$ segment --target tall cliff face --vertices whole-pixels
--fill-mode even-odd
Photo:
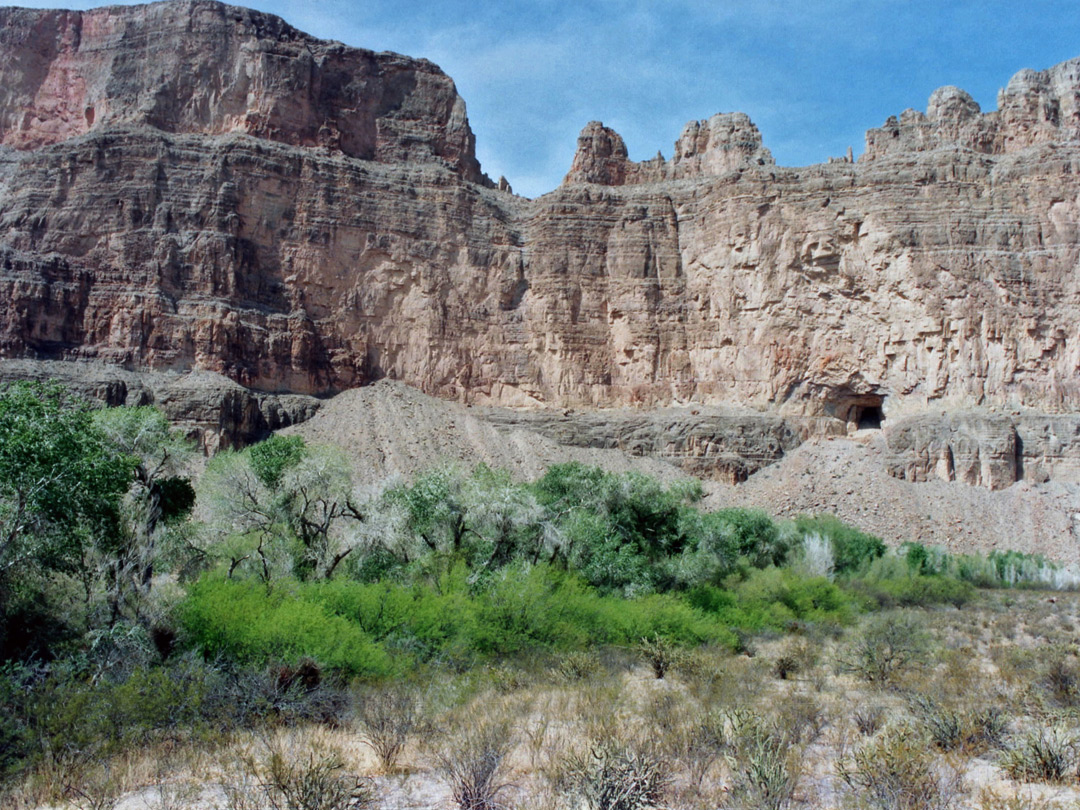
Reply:
[[[1080,90],[1077,62],[1017,75],[1002,93],[1001,110],[986,114],[954,87],[935,92],[926,114],[908,113],[870,133],[864,158],[797,169],[778,168],[747,116],[729,113],[687,125],[670,159],[630,162],[620,136],[596,122],[587,126],[565,185],[533,202],[491,188],[476,163],[463,105],[450,80],[430,63],[315,41],[269,16],[198,0],[76,12],[0,11],[0,149],[0,358],[99,359],[131,369],[216,371],[255,389],[322,394],[388,376],[441,396],[495,404],[659,405],[677,401],[736,402],[790,413],[854,421],[882,407],[889,417],[942,404],[1027,406],[1055,412],[1080,409],[1080,279],[1080,148],[1075,100]]]
[[[442,160],[472,181],[481,179],[463,102],[450,79],[433,64],[388,53],[374,53],[314,39],[270,15],[205,0],[180,0],[125,9],[105,8],[82,12],[4,9],[0,21],[0,47],[5,55],[0,96],[0,143],[25,150],[55,144],[75,136],[129,126],[147,126],[164,132],[208,135],[245,134],[295,146],[323,147],[355,158],[396,163]]]

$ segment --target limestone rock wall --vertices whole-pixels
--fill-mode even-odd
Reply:
[[[758,470],[777,461],[800,444],[802,436],[797,426],[776,415],[709,409],[662,409],[652,412],[547,410],[519,411],[490,407],[481,412],[483,418],[500,426],[534,431],[565,446],[620,450],[630,455],[660,458],[693,475],[733,483],[741,482]]]
[[[880,408],[886,424],[924,410],[998,406],[1067,414],[1080,409],[1080,150],[1075,99],[1080,91],[1077,60],[1040,73],[1019,73],[1002,93],[1001,110],[984,114],[961,90],[935,92],[927,110],[870,132],[864,158],[795,169],[777,167],[746,115],[724,114],[687,125],[670,159],[629,162],[621,137],[597,122],[585,128],[567,182],[532,202],[490,186],[475,160],[463,105],[450,80],[430,63],[315,41],[274,18],[202,0],[76,12],[0,10],[0,301],[0,357],[104,362],[136,371],[214,371],[255,390],[323,395],[388,376],[432,394],[479,404],[602,407],[732,403],[811,420],[825,433]]]
[[[884,432],[889,454],[886,467],[891,475],[904,480],[919,482],[937,479],[1003,489],[1018,481],[1041,483],[1051,481],[1080,483],[1080,414],[1051,415],[1025,412],[991,413],[984,411],[965,410],[954,412],[929,413],[902,419]]]

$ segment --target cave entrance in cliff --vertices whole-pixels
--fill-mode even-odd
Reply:
[[[855,406],[852,421],[856,424],[856,429],[861,430],[869,429],[880,430],[884,419],[883,411],[881,405],[875,406]]]
[[[884,422],[884,397],[879,395],[863,395],[848,399],[845,403],[846,407],[837,411],[847,423],[850,429],[859,430],[880,430]]]
[[[825,413],[842,421],[849,432],[864,430],[881,430],[885,422],[885,415],[884,411],[885,397],[879,394],[853,394],[849,392],[839,392],[836,397],[826,404]]]

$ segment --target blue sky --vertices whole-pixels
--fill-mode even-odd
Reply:
[[[452,76],[467,104],[483,169],[494,178],[505,174],[517,192],[533,197],[556,188],[571,163],[578,133],[589,120],[601,120],[624,136],[633,159],[651,158],[659,150],[668,158],[684,123],[720,112],[748,112],[780,165],[802,166],[863,148],[865,131],[909,107],[924,110],[931,91],[949,83],[967,89],[986,111],[996,107],[996,92],[1021,67],[1042,69],[1080,54],[1080,4],[1073,0],[1028,0],[1024,2],[949,0],[605,0],[562,1],[432,0],[253,0],[248,5],[280,15],[308,33],[375,50],[391,50],[432,60]],[[86,8],[100,3],[71,2],[70,7]]]

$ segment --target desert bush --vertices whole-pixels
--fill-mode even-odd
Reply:
[[[449,727],[435,743],[435,759],[438,771],[449,786],[454,803],[461,810],[499,810],[504,807],[500,796],[511,786],[507,779],[507,759],[516,744],[512,721],[496,710],[492,715],[470,719],[452,719]]]
[[[89,757],[80,756],[76,759],[68,760],[66,777],[63,792],[66,799],[78,810],[113,810],[119,803],[125,787],[121,777],[114,769],[109,761],[95,762]]]
[[[196,805],[202,786],[198,781],[178,777],[178,772],[182,765],[174,757],[175,752],[167,750],[163,756],[159,758],[155,764],[153,776],[152,792],[156,799],[154,806],[155,810],[188,810]]]
[[[865,736],[873,736],[882,728],[885,718],[885,708],[877,704],[873,705],[856,707],[852,714],[852,719],[858,732]]]
[[[670,782],[666,764],[657,756],[641,746],[610,738],[593,744],[585,754],[570,754],[564,766],[566,792],[583,802],[591,810],[641,810],[659,805]]]
[[[790,805],[801,774],[803,747],[774,722],[747,710],[735,710],[728,713],[729,738],[727,742],[729,763],[735,779],[733,794],[738,805],[742,807],[769,810],[779,810]]]
[[[270,802],[278,810],[358,810],[374,805],[374,791],[369,782],[354,775],[343,773],[344,766],[339,758],[319,758],[314,754],[309,754],[308,760],[299,762],[273,758],[268,769],[272,788],[269,792]]]
[[[279,736],[264,740],[259,749],[245,755],[244,760],[250,773],[255,779],[261,795],[274,810],[362,810],[374,804],[375,794],[371,782],[347,771],[341,751],[335,747],[317,739],[306,745],[299,745],[295,741]]]
[[[972,806],[978,810],[1072,810],[1071,804],[1067,804],[1067,800],[1037,795],[1030,792],[1024,793],[1013,793],[1007,789],[996,789],[987,787],[980,790],[976,798],[976,803]]]
[[[807,672],[815,666],[819,657],[818,649],[805,638],[792,638],[785,641],[778,653],[774,658],[772,668],[774,676],[782,680],[787,680],[790,676]]]
[[[670,668],[676,665],[681,657],[681,652],[669,640],[657,635],[650,638],[641,638],[638,647],[642,657],[650,667],[656,679],[663,679]]]
[[[672,765],[681,765],[685,767],[690,778],[690,784],[695,787],[700,787],[708,771],[723,755],[726,749],[725,718],[723,712],[715,709],[702,712],[698,706],[696,711],[684,713],[682,720],[669,736],[670,743],[667,749],[667,756]]]
[[[775,724],[782,737],[797,745],[812,743],[820,737],[828,722],[824,707],[819,699],[811,694],[790,693],[777,701],[774,712]]]
[[[584,680],[599,674],[602,669],[600,662],[594,653],[587,651],[574,651],[563,656],[557,668],[557,673],[562,680],[569,682]]]
[[[535,683],[536,673],[533,667],[518,665],[502,662],[489,667],[484,671],[492,688],[501,695],[507,695],[524,689]]]
[[[913,695],[909,701],[913,712],[927,733],[932,744],[942,751],[962,749],[972,753],[979,753],[1001,744],[1005,735],[1007,722],[1001,711],[995,707],[949,706],[924,695]]]
[[[885,729],[881,735],[856,748],[849,758],[843,756],[837,763],[838,774],[860,801],[877,810],[944,810],[953,806],[962,789],[962,779],[959,771],[933,752],[925,737],[910,725],[898,725]]]
[[[1021,736],[1013,745],[1006,750],[1002,759],[1002,766],[1012,779],[1025,782],[1063,782],[1070,772],[1076,754],[1078,741],[1074,735],[1061,727],[1039,728]]]
[[[601,740],[617,738],[621,730],[628,722],[627,695],[618,679],[609,678],[587,680],[574,690],[573,701],[573,710],[584,737],[591,740]]]
[[[361,724],[360,738],[376,753],[384,772],[391,772],[409,739],[417,730],[422,722],[416,697],[407,686],[401,685],[371,691],[361,697],[355,712]]]
[[[867,681],[880,685],[890,683],[903,671],[926,660],[930,649],[930,639],[921,621],[911,613],[895,612],[878,616],[869,620],[851,642],[841,658],[842,666]]]
[[[1049,660],[1043,666],[1042,682],[1054,700],[1063,707],[1074,707],[1080,704],[1080,666],[1075,657],[1058,650],[1051,654]]]

